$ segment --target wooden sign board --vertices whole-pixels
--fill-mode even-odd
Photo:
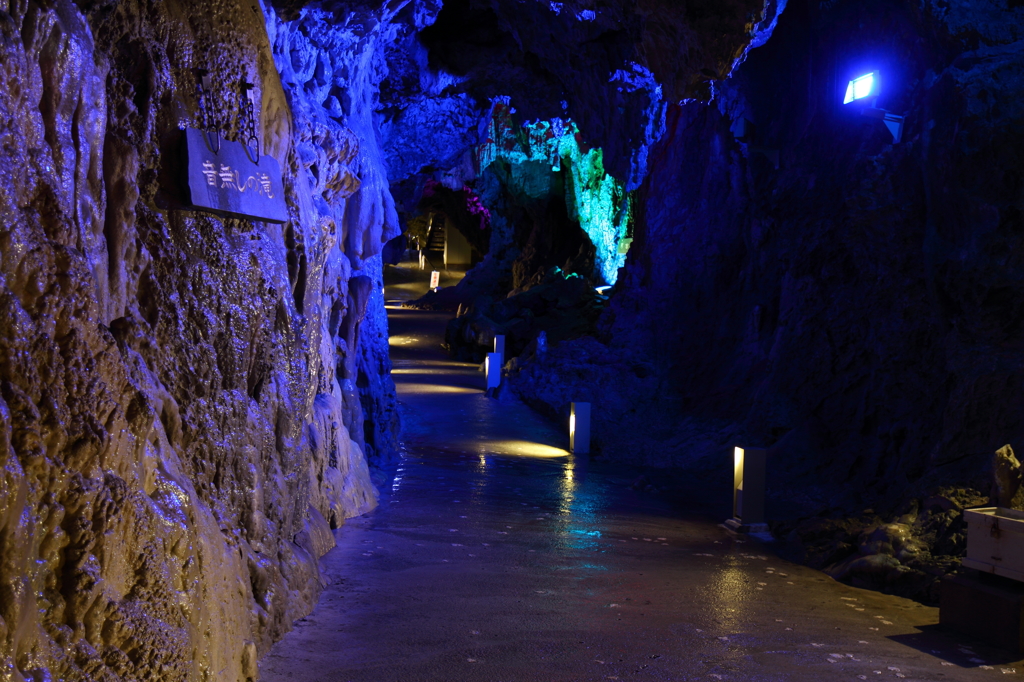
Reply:
[[[430,284],[429,289],[435,289],[439,287],[439,277],[440,275],[439,271],[432,271],[430,279]]]
[[[242,143],[221,139],[219,151],[211,144],[211,136],[197,129],[187,128],[185,132],[188,203],[194,209],[228,217],[245,218],[264,222],[285,223],[289,218],[285,202],[281,171],[276,159],[268,155],[261,156],[257,164],[251,157],[251,152]]]

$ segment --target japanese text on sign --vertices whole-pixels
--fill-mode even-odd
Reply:
[[[229,165],[219,164],[219,170],[217,164],[210,161],[203,161],[203,172],[208,185],[228,189],[233,189],[241,193],[252,189],[259,195],[274,198],[272,182],[269,175],[265,173],[259,173],[255,175],[250,175],[243,181],[238,170],[233,170]]]

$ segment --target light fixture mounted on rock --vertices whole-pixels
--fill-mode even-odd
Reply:
[[[901,141],[904,123],[904,117],[892,113],[876,106],[881,84],[879,71],[874,71],[849,81],[844,98],[844,105],[860,107],[860,115],[881,120],[892,135],[894,144]]]
[[[878,72],[872,72],[854,79],[849,82],[844,100],[844,104],[848,104],[852,102],[874,96],[878,97]]]

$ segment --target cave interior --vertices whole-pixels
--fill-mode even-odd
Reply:
[[[944,577],[958,575],[966,548],[965,508],[994,505],[1024,510],[1024,471],[1012,451],[1024,443],[1024,5],[1018,0],[241,0],[0,0],[0,680],[254,680],[270,648],[313,610],[328,581],[321,560],[346,525],[384,504],[414,422],[395,387],[388,286],[407,286],[402,310],[446,314],[443,345],[452,361],[481,364],[499,335],[505,339],[501,386],[488,400],[527,405],[551,425],[565,425],[574,401],[593,404],[588,460],[632,472],[636,493],[685,507],[695,485],[729,486],[736,445],[765,450],[767,532],[787,558],[850,585],[937,605]],[[431,270],[444,271],[445,284],[427,292]]]

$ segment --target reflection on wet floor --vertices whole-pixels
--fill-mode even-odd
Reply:
[[[469,393],[474,394],[480,391],[476,389],[464,387],[423,383],[413,383],[409,382],[404,384],[403,388],[406,394],[426,394],[459,393]]]
[[[443,288],[456,286],[465,276],[465,271],[457,268],[447,269],[441,264],[425,264],[425,269],[421,269],[416,261],[407,261],[394,266],[387,266],[385,272],[385,278],[388,283],[386,287],[389,311],[400,310],[400,304],[405,301],[416,300],[428,292],[430,274],[433,269],[440,268],[439,285]]]
[[[726,533],[707,512],[708,491],[696,484],[691,499],[672,501],[630,489],[635,472],[568,454],[565,426],[547,422],[520,403],[484,398],[479,368],[445,359],[437,343],[446,315],[404,311],[394,332],[435,342],[394,347],[395,376],[403,406],[405,451],[377,511],[349,522],[337,532],[339,547],[323,558],[332,580],[317,608],[261,663],[265,680],[437,681],[724,680],[1019,680],[1024,669],[1010,658],[933,630],[938,611],[909,601],[838,584],[820,573],[779,559],[765,545]],[[445,374],[417,372],[419,364]]]

